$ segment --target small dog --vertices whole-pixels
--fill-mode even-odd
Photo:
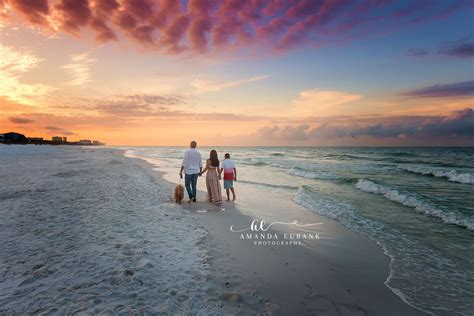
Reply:
[[[174,199],[176,204],[180,204],[184,197],[184,187],[180,184],[176,186],[174,192]]]

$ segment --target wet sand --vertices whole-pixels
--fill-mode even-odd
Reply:
[[[203,243],[209,254],[210,270],[208,294],[219,297],[228,304],[233,304],[241,313],[266,313],[280,315],[418,315],[425,314],[406,304],[383,284],[389,275],[390,260],[374,242],[363,236],[348,230],[340,224],[329,219],[309,212],[303,209],[297,211],[304,212],[306,223],[324,223],[318,226],[302,228],[292,225],[274,225],[266,232],[280,236],[285,233],[301,233],[305,231],[317,231],[319,239],[302,241],[302,245],[254,245],[253,240],[241,239],[241,234],[230,231],[231,224],[235,228],[245,228],[250,226],[251,221],[255,218],[245,214],[232,203],[224,201],[220,208],[206,201],[206,193],[199,192],[197,203],[188,204],[186,197],[181,208],[197,215],[208,234]],[[292,208],[302,208],[292,203],[272,203],[273,201],[259,195],[253,206],[259,208],[255,213],[262,215],[290,213]],[[155,166],[136,158],[129,158],[149,170],[152,176],[169,188],[170,198],[176,184],[163,180],[163,173],[155,170]],[[198,181],[205,181],[204,176]]]

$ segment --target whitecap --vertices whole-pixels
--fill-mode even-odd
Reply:
[[[357,188],[365,192],[383,195],[390,200],[415,209],[416,211],[442,219],[445,223],[457,225],[466,228],[470,230],[474,230],[474,223],[472,219],[459,214],[449,213],[433,206],[426,202],[420,197],[413,194],[403,193],[395,189],[378,184],[368,180],[359,179],[356,185]]]
[[[402,169],[409,172],[425,175],[428,175],[441,178],[447,178],[448,181],[466,184],[474,184],[474,175],[469,173],[459,173],[455,170],[451,169],[451,170],[446,169],[429,167],[425,166],[401,166]]]

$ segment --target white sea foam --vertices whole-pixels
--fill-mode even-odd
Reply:
[[[383,224],[378,222],[366,219],[356,214],[351,204],[338,200],[323,196],[322,195],[312,191],[308,187],[304,186],[300,188],[294,198],[295,202],[312,211],[320,215],[322,215],[341,222],[348,227],[359,232],[360,227],[366,227],[371,230],[379,230],[384,228]]]
[[[426,175],[430,175],[435,177],[446,178],[448,179],[448,181],[466,184],[474,184],[474,175],[469,173],[460,173],[455,170],[450,169],[450,170],[442,168],[429,167],[425,166],[401,166],[402,169],[409,172]]]
[[[357,188],[365,192],[383,195],[390,200],[415,209],[416,211],[430,215],[442,219],[445,223],[457,225],[466,228],[470,230],[474,230],[474,222],[472,218],[469,218],[460,214],[450,213],[435,207],[424,201],[421,197],[407,193],[402,193],[397,190],[378,184],[368,180],[359,179],[356,185]]]
[[[294,167],[287,171],[288,174],[300,177],[311,179],[332,180],[336,180],[340,179],[340,177],[334,174],[327,172],[320,172],[308,171],[300,168]]]

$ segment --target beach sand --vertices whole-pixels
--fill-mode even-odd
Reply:
[[[251,240],[241,240],[240,234],[230,231],[231,224],[237,228],[249,227],[252,218],[267,218],[269,222],[293,213],[298,206],[293,203],[276,203],[273,196],[256,196],[241,209],[226,201],[220,208],[205,202],[205,194],[200,192],[198,203],[175,205],[171,202],[174,183],[166,181],[154,166],[140,159],[123,157],[123,151],[109,148],[73,148],[46,146],[20,146],[7,148],[2,154],[6,162],[0,170],[0,176],[9,183],[0,190],[1,215],[0,230],[0,314],[64,314],[68,313],[145,314],[200,314],[228,315],[232,314],[319,315],[414,315],[422,313],[406,304],[383,284],[389,275],[389,259],[375,243],[331,220],[300,208],[299,223],[324,223],[316,227],[320,239],[307,241],[297,246],[255,246]],[[275,225],[266,233],[279,234],[314,230],[291,225]],[[7,168],[9,161],[15,162],[16,168]],[[241,195],[252,193],[237,191]]]
[[[384,284],[390,272],[389,268],[390,260],[374,242],[363,236],[349,230],[331,219],[312,213],[293,203],[276,203],[272,200],[263,196],[256,197],[253,206],[258,208],[257,214],[276,214],[291,213],[295,207],[305,214],[304,220],[308,223],[325,223],[316,227],[320,239],[303,242],[303,245],[277,245],[257,246],[250,240],[241,239],[241,235],[230,230],[231,225],[236,228],[247,228],[254,218],[241,212],[233,202],[224,201],[222,206],[215,206],[206,201],[206,193],[199,192],[197,203],[187,203],[186,197],[182,204],[183,209],[197,215],[204,228],[208,233],[204,245],[209,254],[210,268],[208,293],[236,306],[240,312],[249,313],[255,312],[282,315],[423,315],[424,313],[407,305],[388,288]],[[129,158],[146,169],[157,180],[165,184],[171,194],[176,184],[163,180],[163,173],[156,170],[154,166],[138,158]],[[284,232],[301,233],[305,230],[290,225],[281,227]],[[267,233],[274,234],[273,226]],[[198,181],[205,181],[204,175]]]

